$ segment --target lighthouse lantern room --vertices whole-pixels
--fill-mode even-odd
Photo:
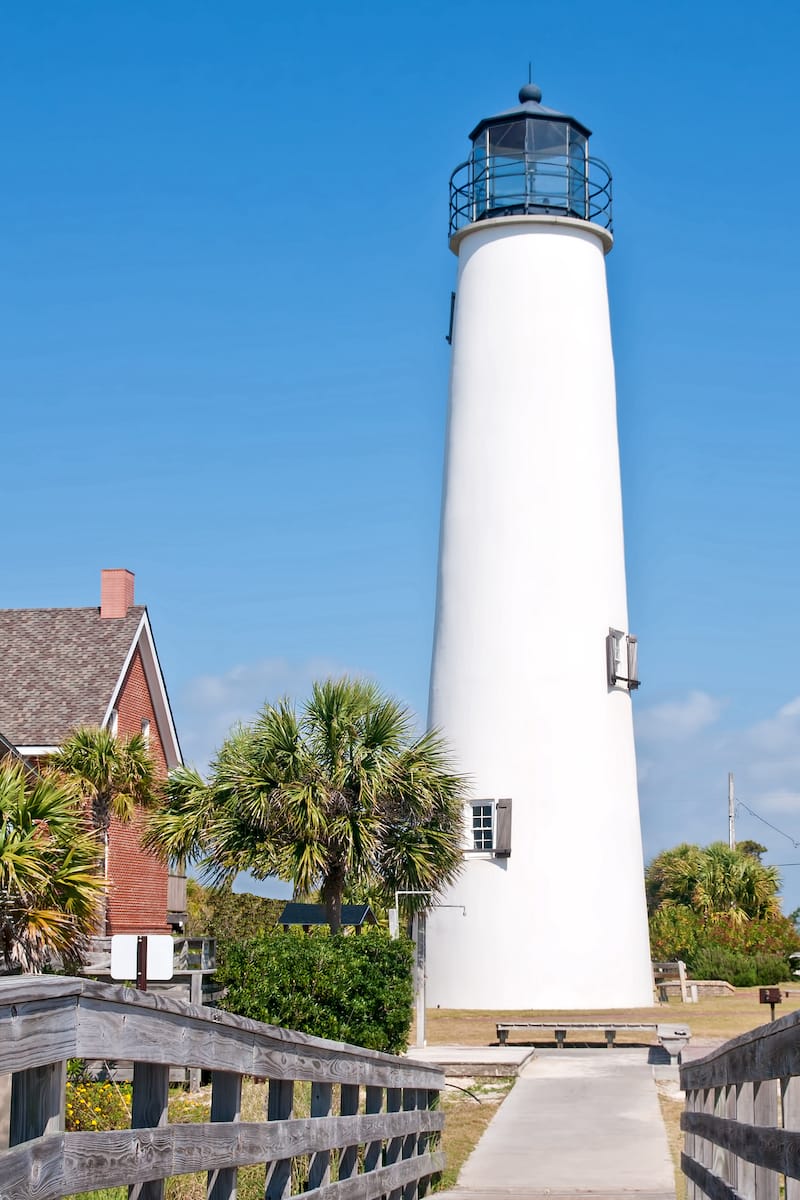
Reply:
[[[638,686],[637,644],[628,627],[614,371],[605,266],[612,239],[610,172],[589,153],[590,131],[579,121],[542,105],[540,88],[530,83],[521,89],[518,106],[479,122],[471,134],[472,153],[451,175],[449,235],[459,266],[451,336],[450,394],[429,721],[445,733],[472,792],[464,814],[465,868],[440,907],[431,910],[428,929],[428,1003],[445,1007],[570,1009],[639,1006],[652,1002],[630,693]]]

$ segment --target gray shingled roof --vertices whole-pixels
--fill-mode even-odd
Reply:
[[[75,726],[101,723],[145,608],[133,605],[123,619],[101,619],[99,608],[25,609],[0,609],[0,729],[15,746],[58,745]]]

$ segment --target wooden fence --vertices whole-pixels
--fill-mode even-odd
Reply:
[[[390,1055],[331,1042],[135,990],[72,978],[18,977],[0,982],[0,1075],[12,1077],[8,1147],[0,1152],[0,1200],[45,1200],[106,1187],[127,1186],[135,1200],[162,1200],[166,1178],[193,1172],[208,1172],[208,1200],[235,1200],[237,1167],[266,1163],[265,1200],[286,1200],[292,1193],[292,1160],[309,1155],[307,1179],[295,1194],[327,1200],[415,1200],[426,1193],[431,1177],[443,1168],[443,1155],[435,1148],[444,1119],[437,1102],[445,1080],[438,1069]],[[64,1132],[66,1059],[128,1059],[134,1062],[131,1128],[107,1132]],[[171,1124],[168,1120],[169,1070],[173,1064],[211,1072],[211,1120],[203,1124]],[[243,1076],[268,1078],[267,1120],[255,1122],[239,1120]],[[294,1082],[311,1081],[310,1117],[293,1119]]]
[[[681,1066],[680,1076],[687,1103],[680,1123],[686,1135],[681,1167],[687,1178],[689,1200],[707,1196],[715,1200],[800,1200],[800,1011],[735,1038],[707,1056]]]

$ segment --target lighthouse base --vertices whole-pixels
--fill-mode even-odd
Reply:
[[[654,999],[646,926],[642,926],[639,896],[626,899],[616,888],[598,889],[590,895],[567,878],[547,893],[535,888],[531,870],[507,860],[471,855],[460,878],[428,918],[427,1006],[457,1009],[591,1011],[652,1006]]]

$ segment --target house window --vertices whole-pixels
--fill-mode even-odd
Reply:
[[[112,736],[116,737],[118,733],[118,712],[116,709],[112,709],[108,721],[108,729]]]
[[[493,835],[494,831],[493,814],[493,804],[489,802],[480,802],[472,805],[472,818],[473,846],[474,850],[490,851],[493,847]]]
[[[141,723],[141,733],[145,746],[149,748],[150,742],[150,721],[146,718],[142,718]]]

